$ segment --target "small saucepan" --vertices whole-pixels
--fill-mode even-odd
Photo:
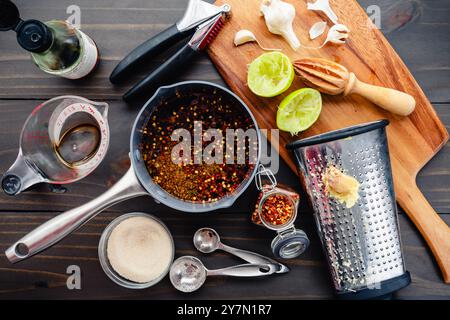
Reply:
[[[137,117],[132,130],[130,142],[130,151],[131,167],[123,177],[110,189],[95,199],[81,206],[63,213],[40,226],[25,236],[6,250],[6,256],[13,263],[23,260],[53,245],[77,229],[105,209],[115,204],[128,199],[144,195],[151,195],[156,201],[178,210],[188,212],[207,212],[223,208],[230,207],[252,182],[258,166],[260,155],[261,136],[256,121],[245,103],[232,92],[218,85],[206,82],[196,81],[188,81],[160,88],[155,94],[144,106]],[[170,104],[182,107],[189,103],[189,99],[200,99],[204,97],[214,97],[210,110],[212,118],[217,107],[221,104],[235,108],[229,116],[241,117],[244,115],[248,117],[248,122],[256,134],[257,143],[252,143],[254,157],[252,165],[248,165],[248,170],[241,180],[231,192],[210,202],[187,201],[168,192],[155,182],[150,173],[143,155],[142,142],[145,138],[145,133],[150,121],[158,118],[160,107]],[[195,120],[195,113],[193,119],[178,119],[179,126],[183,128],[183,122]],[[246,144],[250,149],[250,143]]]

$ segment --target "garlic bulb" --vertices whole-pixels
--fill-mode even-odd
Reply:
[[[295,33],[292,26],[295,15],[295,10],[294,6],[288,3],[284,2],[280,0],[264,0],[261,5],[260,9],[265,19],[265,22],[267,26],[269,31],[274,34],[281,35],[289,44],[295,51],[301,46],[300,42]]]
[[[332,9],[329,3],[329,0],[316,0],[316,2],[314,3],[307,3],[307,8],[308,10],[321,11],[326,14],[329,19],[335,24],[338,24],[338,18],[334,11]]]
[[[327,24],[326,22],[322,21],[314,24],[309,31],[310,39],[313,40],[323,34],[326,28]]]
[[[256,42],[259,47],[263,50],[268,51],[281,51],[281,49],[278,49],[266,48],[261,45],[254,34],[250,31],[244,29],[239,31],[235,34],[234,41],[235,46],[237,46],[250,42]]]

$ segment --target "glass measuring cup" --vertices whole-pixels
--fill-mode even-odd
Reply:
[[[49,100],[36,107],[31,113],[23,126],[20,138],[20,146],[19,153],[14,163],[4,175],[2,179],[2,188],[7,195],[17,195],[35,184],[44,182],[54,184],[66,184],[82,179],[92,172],[103,160],[109,145],[109,128],[107,118],[108,104],[91,101],[77,96],[60,96]]]
[[[277,258],[290,259],[297,257],[303,253],[309,245],[309,239],[304,231],[295,228],[294,223],[296,220],[300,197],[296,192],[286,187],[281,187],[278,183],[273,173],[262,165],[260,165],[255,176],[255,182],[257,187],[261,192],[256,205],[256,209],[252,216],[252,221],[258,225],[261,225],[269,229],[277,232],[277,236],[272,240],[271,247],[273,253]],[[267,182],[262,182],[265,175]],[[275,214],[270,214],[272,209]]]

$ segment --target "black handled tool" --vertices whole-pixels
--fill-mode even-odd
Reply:
[[[217,16],[205,22],[199,26],[190,41],[174,55],[141,81],[124,94],[123,98],[125,101],[129,101],[135,98],[146,95],[150,95],[160,86],[165,84],[169,77],[175,75],[185,68],[189,60],[198,52],[202,50],[213,41],[223,26],[226,18],[226,13],[217,15]]]
[[[128,77],[142,63],[166,50],[181,40],[193,34],[198,26],[210,19],[226,11],[229,11],[229,5],[225,5],[220,7],[213,5],[201,0],[190,0],[184,15],[177,23],[148,40],[143,43],[126,56],[114,69],[110,76],[110,80],[114,85]]]
[[[197,30],[189,42],[184,46],[174,55],[141,81],[124,94],[123,99],[128,101],[146,94],[151,95],[157,88],[165,83],[169,77],[178,73],[185,68],[189,60],[198,52],[202,50],[213,41],[224,24],[225,19],[223,15],[221,14],[216,17],[205,22],[197,28]]]

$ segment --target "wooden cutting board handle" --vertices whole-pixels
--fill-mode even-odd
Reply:
[[[417,186],[416,182],[413,180],[409,185],[411,186],[404,190],[396,190],[399,204],[405,211],[416,226],[429,246],[442,272],[445,283],[450,283],[450,228],[440,217],[431,206]]]

